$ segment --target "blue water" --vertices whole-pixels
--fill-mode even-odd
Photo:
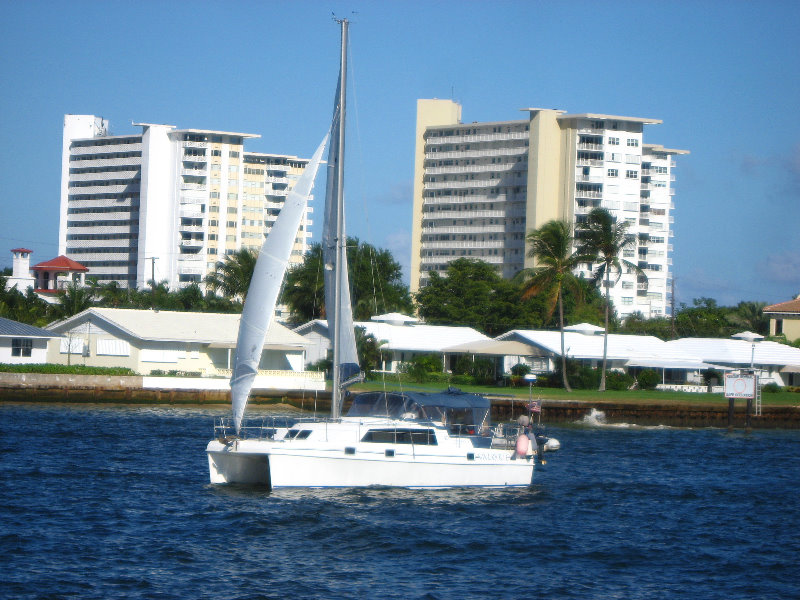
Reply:
[[[267,492],[253,489],[209,486],[204,447],[211,434],[212,418],[223,411],[156,408],[76,408],[6,405],[1,407],[0,466],[0,598],[145,598],[149,599],[366,598],[685,598],[797,598],[800,579],[800,431],[757,431],[750,435],[713,430],[619,427],[578,424],[548,429],[563,445],[537,472],[532,489],[433,491],[414,491],[389,489]]]

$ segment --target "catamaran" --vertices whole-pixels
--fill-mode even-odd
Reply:
[[[323,140],[290,194],[261,249],[243,310],[231,383],[233,416],[230,424],[223,418],[207,448],[211,483],[263,484],[273,489],[291,487],[349,487],[384,486],[419,488],[530,486],[538,450],[535,438],[521,433],[509,447],[495,448],[489,421],[490,405],[488,398],[451,389],[441,393],[395,392],[369,392],[355,395],[346,417],[341,414],[346,387],[360,379],[347,274],[343,197],[348,21],[342,18],[340,69],[330,136],[323,243],[326,304],[333,351],[331,409],[330,418],[299,420],[293,423],[243,426],[246,403],[258,368],[267,328],[275,307],[298,226],[315,179],[328,136]]]

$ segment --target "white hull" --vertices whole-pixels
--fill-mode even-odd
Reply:
[[[217,484],[227,483],[262,484],[275,488],[292,487],[354,487],[383,486],[413,488],[482,487],[527,486],[531,484],[534,470],[534,456],[512,458],[514,451],[467,447],[466,443],[462,448],[442,448],[434,446],[414,447],[407,445],[356,444],[347,448],[340,444],[316,444],[302,448],[299,443],[265,440],[240,440],[226,444],[213,439],[207,447],[211,482]]]

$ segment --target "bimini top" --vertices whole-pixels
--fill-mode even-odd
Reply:
[[[347,416],[352,417],[387,417],[399,419],[412,415],[418,419],[441,420],[446,413],[472,413],[472,424],[484,423],[490,410],[490,401],[485,397],[475,394],[466,393],[452,387],[445,391],[438,393],[410,392],[367,392],[356,395]]]

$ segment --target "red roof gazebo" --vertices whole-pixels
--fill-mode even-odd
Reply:
[[[64,290],[71,282],[78,282],[81,286],[85,286],[85,275],[89,269],[83,265],[63,255],[35,265],[30,270],[34,272],[36,280],[35,291],[42,293],[53,293]]]

